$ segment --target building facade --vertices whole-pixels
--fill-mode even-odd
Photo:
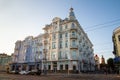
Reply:
[[[120,55],[120,27],[116,28],[113,32],[113,37],[112,35],[114,49],[113,54],[116,56],[114,57],[119,57]]]
[[[26,64],[25,69],[27,68],[29,70],[34,69],[38,67],[42,69],[42,70],[47,69],[48,71],[57,72],[73,72],[88,71],[92,71],[96,68],[94,68],[95,64],[93,50],[93,46],[87,35],[84,31],[74,15],[73,8],[70,8],[70,10],[68,18],[63,19],[63,20],[58,17],[53,18],[52,22],[44,27],[44,29],[43,27],[44,33],[34,38],[35,37],[30,36],[24,39],[26,40],[22,41],[17,41],[15,45],[15,49],[13,59],[13,63],[17,64],[18,66],[23,68],[23,64]],[[30,64],[31,66],[33,68],[30,68]]]
[[[1,53],[0,56],[0,71],[6,71],[6,70],[8,66],[8,64],[12,62],[12,57],[4,53]]]

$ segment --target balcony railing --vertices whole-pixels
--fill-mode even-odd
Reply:
[[[77,27],[71,27],[70,30],[77,30]]]
[[[71,39],[77,39],[77,35],[72,35],[71,33],[70,38]]]
[[[76,45],[70,45],[70,49],[78,49],[78,46]]]

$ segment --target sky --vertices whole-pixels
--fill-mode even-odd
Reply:
[[[59,17],[62,19],[68,17],[69,11],[69,10],[72,6],[74,8],[74,12],[77,19],[84,30],[87,34],[89,38],[93,45],[94,53],[95,54],[97,54],[100,58],[102,55],[104,56],[106,60],[111,57],[112,58],[114,57],[113,52],[112,54],[113,48],[112,38],[113,30],[116,28],[120,25],[120,0],[0,0],[0,53],[6,53],[10,55],[10,54],[14,52],[15,42],[18,40],[24,40],[25,37],[30,36],[34,36],[34,37],[44,32],[42,29],[46,24],[50,24],[51,23],[53,18],[55,17]]]

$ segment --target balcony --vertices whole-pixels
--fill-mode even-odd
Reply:
[[[78,49],[78,46],[76,45],[70,45],[70,49]]]
[[[77,27],[71,27],[70,30],[76,30],[77,32]]]
[[[47,33],[42,34],[44,35],[44,38],[48,38],[49,36],[49,34]]]
[[[48,43],[48,41],[46,40],[44,40],[44,44],[47,45]]]
[[[71,33],[70,38],[71,39],[77,39],[77,35],[72,35]]]

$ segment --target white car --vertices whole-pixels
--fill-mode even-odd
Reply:
[[[24,74],[28,74],[30,72],[28,71],[21,71],[18,73],[23,75]]]

